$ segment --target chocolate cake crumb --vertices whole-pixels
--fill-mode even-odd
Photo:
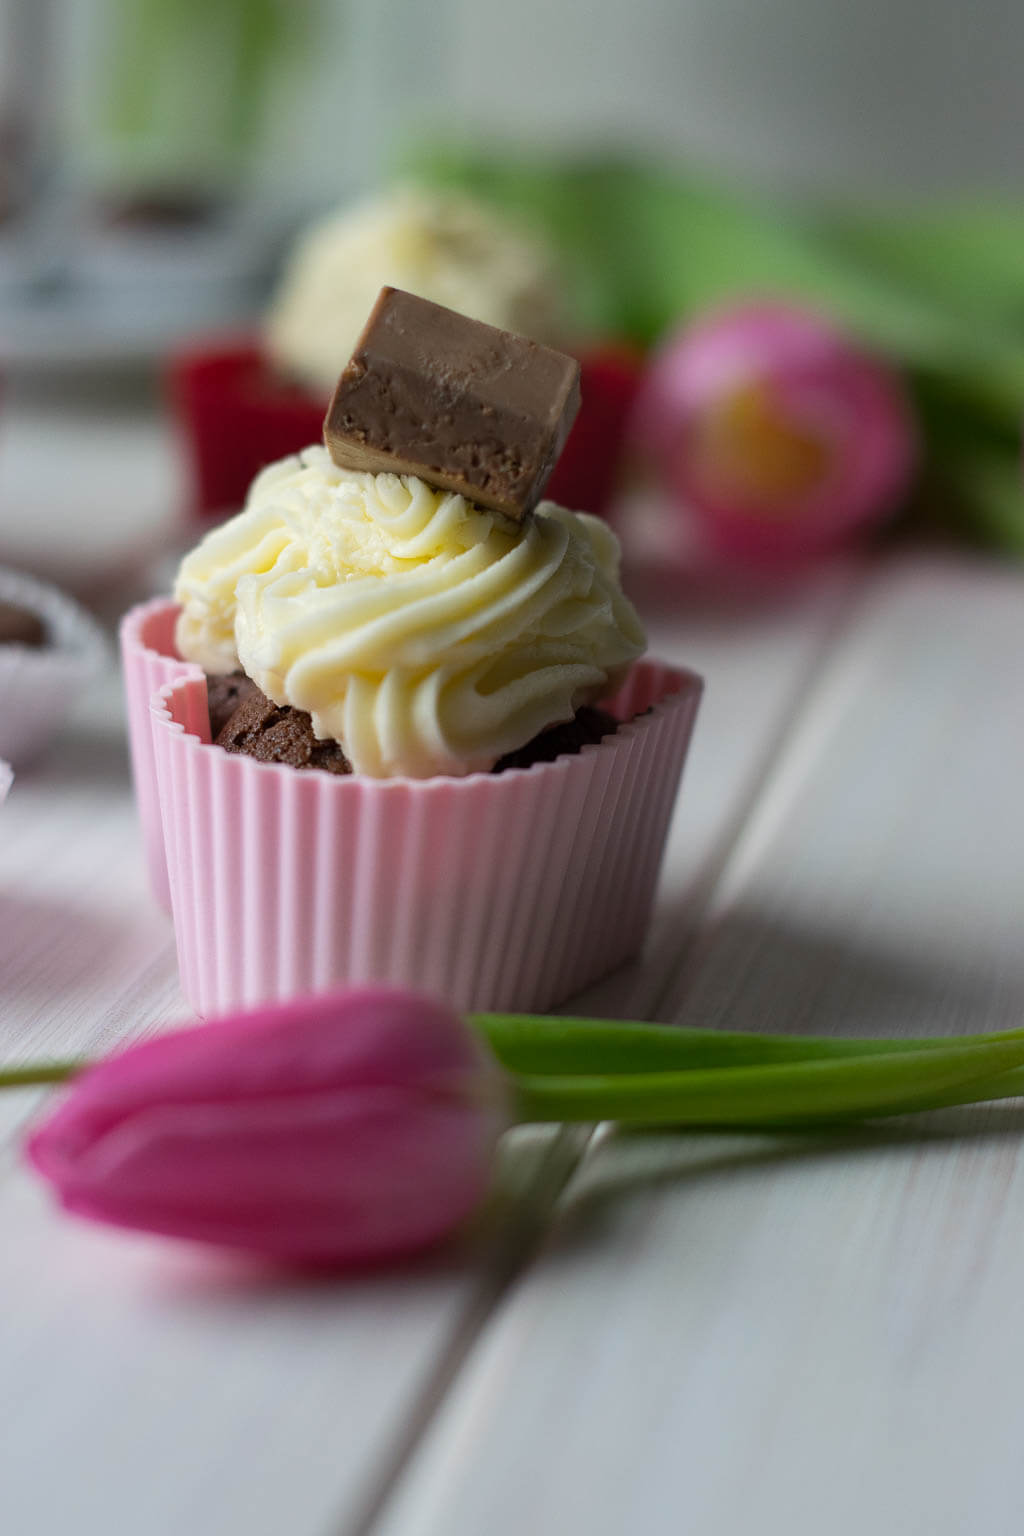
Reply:
[[[230,752],[252,756],[261,761],[283,763],[297,769],[315,768],[342,775],[351,773],[351,767],[337,742],[315,738],[310,714],[287,706],[277,706],[252,683],[250,688],[215,737],[216,744]]]
[[[309,713],[287,706],[277,706],[243,673],[208,678],[212,734],[215,743],[231,753],[253,756],[262,761],[284,763],[296,769],[318,768],[337,774],[350,774],[352,768],[337,742],[315,738]],[[553,762],[558,756],[576,754],[583,745],[595,744],[618,729],[618,721],[604,709],[583,706],[572,720],[548,728],[521,747],[499,759],[491,771],[496,774],[511,768],[526,768],[535,763]]]
[[[18,604],[0,600],[0,645],[17,645],[38,650],[46,646],[48,638],[46,625],[37,613]]]
[[[208,706],[210,717],[211,739],[216,740],[238,706],[253,694],[260,692],[256,684],[243,672],[238,671],[229,674],[207,675]]]
[[[599,708],[584,706],[578,710],[573,720],[555,725],[540,733],[522,747],[501,757],[491,771],[497,774],[509,768],[525,768],[535,764],[555,761],[559,756],[576,754],[584,745],[597,743],[617,730],[618,722],[610,713]]]

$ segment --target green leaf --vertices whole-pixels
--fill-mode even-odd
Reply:
[[[830,221],[835,238],[856,258],[888,272],[911,289],[917,289],[965,313],[974,313],[986,323],[1024,327],[1024,206],[995,203],[970,206],[947,205],[918,210],[864,214],[843,214]]]
[[[996,1045],[1024,1045],[1024,1030],[955,1037],[934,1036],[911,1038],[873,1037],[825,1037],[728,1031],[639,1022],[536,1015],[484,1013],[471,1015],[469,1021],[483,1036],[505,1069],[524,1075],[571,1075],[649,1074],[663,1070],[672,1071],[912,1053]]]
[[[925,284],[911,263],[887,259],[886,243],[811,214],[657,167],[592,159],[560,163],[451,147],[417,152],[405,166],[422,179],[466,188],[542,226],[583,281],[591,322],[647,345],[701,310],[741,299],[785,297],[826,311],[874,348],[947,379],[963,378],[963,386],[1004,426],[1017,421],[1024,396],[1024,337],[1012,333],[995,313],[970,312],[950,301],[949,284]],[[998,253],[1008,267],[1008,245]],[[960,231],[961,245],[971,246],[966,233]]]
[[[1024,1041],[1018,1036],[999,1041],[898,1051],[791,1063],[635,1074],[519,1078],[517,1085],[520,1118],[525,1121],[615,1120],[630,1125],[669,1124],[685,1128],[763,1129],[775,1125],[824,1125],[976,1100],[988,1096],[1007,1074],[1024,1070]]]
[[[984,542],[1019,556],[1024,556],[1024,487],[1019,448],[1007,451],[980,444],[964,445],[937,455],[937,472],[941,477],[953,507],[956,521]]]

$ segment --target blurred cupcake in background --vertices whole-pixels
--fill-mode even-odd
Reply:
[[[173,359],[170,372],[171,399],[183,428],[191,463],[194,510],[200,517],[218,519],[238,509],[254,476],[268,463],[317,442],[340,360],[348,357],[375,296],[387,283],[501,328],[574,353],[581,362],[583,406],[549,487],[552,498],[572,508],[602,513],[611,501],[626,422],[639,382],[639,359],[625,347],[589,347],[575,338],[571,306],[551,251],[540,241],[465,193],[409,186],[383,194],[323,219],[297,241],[270,305],[261,337],[228,338],[187,348]]]
[[[149,603],[124,617],[121,638],[136,784],[154,891],[173,913],[184,993],[199,1014],[360,980],[415,985],[467,1007],[552,1007],[636,953],[642,942],[702,684],[693,673],[644,658],[644,627],[621,586],[617,537],[602,519],[563,508],[543,495],[578,408],[578,367],[570,357],[389,287],[378,298],[333,394],[323,441],[262,470],[239,514],[210,530],[181,564],[171,599]]]
[[[337,379],[339,358],[348,358],[384,282],[493,325],[557,347],[569,340],[570,323],[552,254],[540,243],[462,193],[409,186],[335,214],[314,226],[297,242],[266,317],[264,336],[267,359],[282,378],[291,378],[310,393],[328,399]]]

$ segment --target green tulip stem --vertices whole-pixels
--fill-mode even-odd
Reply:
[[[519,1115],[523,1121],[580,1121],[613,1120],[632,1125],[652,1124],[745,1129],[824,1124],[904,1113],[1010,1095],[1024,1080],[1024,1042],[1018,1039],[1005,1042],[754,1065],[610,1075],[522,1076],[517,1081]]]
[[[28,1063],[22,1066],[0,1069],[0,1089],[58,1084],[67,1080],[89,1064],[83,1060]]]
[[[481,1013],[470,1016],[470,1023],[481,1033],[503,1066],[515,1076],[598,1076],[706,1069],[911,1054],[963,1047],[972,1050],[989,1045],[1014,1044],[1024,1047],[1024,1030],[963,1036],[843,1038],[734,1032],[640,1022],[513,1014]]]
[[[1024,1030],[964,1037],[845,1039],[739,1033],[639,1023],[506,1014],[476,1014],[469,1022],[483,1036],[512,1080],[520,1122],[545,1122],[614,1120],[626,1124],[745,1130],[820,1128],[828,1125],[1024,1095]],[[0,1089],[59,1084],[85,1068],[89,1062],[81,1059],[23,1064],[0,1071]]]

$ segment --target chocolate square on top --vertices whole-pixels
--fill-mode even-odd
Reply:
[[[520,521],[538,502],[570,431],[580,404],[579,365],[574,359],[528,339],[469,318],[401,290],[384,287],[337,385],[324,425],[324,440],[333,462],[347,469],[417,475],[440,489],[458,492],[476,503]]]

